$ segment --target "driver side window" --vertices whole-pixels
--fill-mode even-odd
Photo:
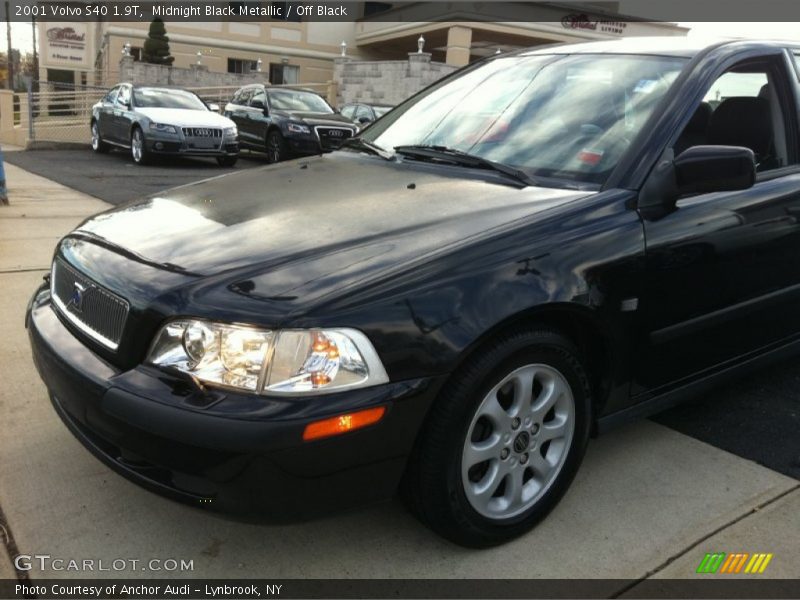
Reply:
[[[117,105],[121,107],[126,108],[130,105],[130,101],[131,97],[130,90],[127,86],[122,86],[119,90],[116,101]]]
[[[788,166],[797,163],[796,153],[793,149],[795,140],[790,134],[793,121],[785,108],[791,100],[783,62],[774,60],[761,59],[739,63],[715,80],[673,147],[676,156],[691,146],[706,145],[739,146],[751,149],[755,156],[757,172],[763,172]]]

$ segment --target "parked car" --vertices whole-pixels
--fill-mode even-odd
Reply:
[[[206,156],[215,158],[220,165],[229,167],[235,165],[238,155],[237,131],[234,122],[217,113],[220,108],[206,105],[195,93],[180,89],[145,86],[122,83],[111,89],[102,100],[93,106],[90,124],[93,150],[98,153],[105,153],[115,146],[129,149],[135,164],[146,164],[156,155]]]
[[[436,531],[458,544],[487,547],[525,533],[558,503],[578,469],[591,435],[663,408],[755,366],[800,351],[800,220],[800,108],[795,61],[800,45],[735,40],[703,47],[696,39],[630,39],[518,51],[488,58],[434,83],[330,154],[212,179],[117,208],[85,222],[58,243],[49,280],[36,291],[26,316],[34,360],[59,415],[78,438],[109,466],[142,485],[204,508],[287,518],[388,498],[399,488],[411,511]],[[736,90],[710,111],[704,102],[719,90]]]
[[[388,105],[354,103],[344,105],[340,111],[342,115],[350,119],[358,125],[363,126],[372,123],[392,109],[392,106]]]
[[[286,87],[272,87],[260,84],[246,86],[237,91],[224,110],[224,114],[236,123],[239,129],[240,142],[243,148],[266,153],[269,162],[276,163],[294,156],[313,155],[338,149],[344,140],[354,135],[357,129],[350,120],[335,112],[323,98],[311,91]]]

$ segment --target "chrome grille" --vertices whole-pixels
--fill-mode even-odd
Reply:
[[[317,126],[315,130],[319,139],[322,149],[337,149],[341,146],[345,139],[350,138],[353,134],[353,130],[345,127],[331,127]]]
[[[222,130],[217,128],[193,127],[183,127],[182,129],[185,137],[208,138],[222,138]]]
[[[85,334],[112,350],[117,350],[129,311],[128,302],[100,286],[70,266],[60,258],[56,258],[53,264],[51,275],[51,294],[53,301],[59,312]]]

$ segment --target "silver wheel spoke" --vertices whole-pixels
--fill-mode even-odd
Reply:
[[[547,382],[539,398],[538,397],[532,408],[533,413],[540,418],[544,417],[555,404],[566,394],[570,393],[568,388],[566,382],[562,382],[557,379],[553,379]]]
[[[548,422],[542,424],[541,430],[537,436],[540,443],[550,440],[561,438],[567,433],[570,423],[566,417],[558,417],[552,421]]]
[[[469,486],[468,493],[474,501],[486,509],[500,483],[505,476],[507,471],[501,467],[500,460],[494,462],[481,480],[477,482],[470,482]]]
[[[514,380],[514,406],[517,410],[517,414],[523,413],[527,414],[531,410],[533,398],[533,384],[536,372],[534,369],[526,369],[520,371],[516,376]]]
[[[479,416],[485,416],[498,428],[504,428],[510,424],[511,417],[501,405],[497,397],[497,390],[493,390],[484,401]]]
[[[530,466],[533,470],[537,479],[542,480],[552,471],[553,467],[541,454],[537,449],[530,454]]]
[[[464,452],[464,465],[468,468],[494,458],[499,458],[500,452],[503,446],[501,435],[494,434],[493,436],[486,440],[479,442],[469,442]]]

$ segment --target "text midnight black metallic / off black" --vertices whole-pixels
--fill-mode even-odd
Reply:
[[[399,489],[410,509],[435,531],[460,544],[486,547],[519,536],[544,517],[568,489],[592,433],[671,404],[733,374],[795,350],[800,330],[800,239],[799,49],[778,43],[728,42],[704,47],[670,37],[552,47],[492,57],[449,76],[395,108],[334,152],[199,182],[126,205],[88,219],[58,244],[49,280],[34,294],[27,316],[33,356],[56,410],[75,436],[110,467],[153,490],[207,509],[272,518],[295,518],[389,498]]]

